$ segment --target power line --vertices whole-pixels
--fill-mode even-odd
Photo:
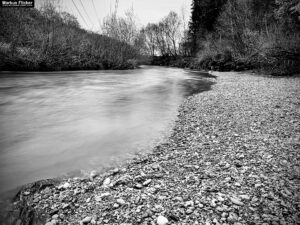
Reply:
[[[80,1],[81,5],[84,11],[87,16],[87,17],[94,28],[94,25],[87,12],[85,9],[85,8],[81,0]]]
[[[95,13],[99,23],[100,23],[100,20],[98,16],[94,2],[94,0],[92,0],[92,3],[94,10]]]
[[[75,0],[72,0],[72,2],[80,16],[86,25],[88,27],[89,27],[87,23],[79,10],[74,1]]]

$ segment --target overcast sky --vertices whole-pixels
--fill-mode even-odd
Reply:
[[[140,25],[145,25],[149,22],[156,22],[168,14],[170,11],[174,11],[180,14],[184,8],[186,18],[188,21],[190,14],[191,0],[119,0],[117,15],[121,16],[124,15],[124,12],[132,7]],[[81,26],[86,29],[95,31],[99,30],[99,19],[102,23],[103,18],[113,12],[115,7],[115,0],[61,0],[60,3],[62,10],[66,11],[76,16]],[[78,11],[76,8],[77,5]]]

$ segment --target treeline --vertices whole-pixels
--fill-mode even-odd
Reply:
[[[124,42],[102,35],[90,32],[80,28],[79,24],[76,18],[68,13],[64,12],[60,12],[51,4],[46,4],[39,10],[35,9],[17,8],[0,8],[0,70],[66,70],[89,69],[123,69],[134,68],[139,52],[136,48]]]
[[[300,72],[300,2],[297,0],[214,0],[209,1],[199,0],[194,0],[192,7],[192,16],[189,28],[189,36],[188,45],[190,45],[192,54],[197,58],[198,67],[216,70],[234,70],[257,69],[274,74],[283,75],[298,73]]]
[[[154,26],[151,30],[157,31],[147,36],[154,42],[152,54],[157,56],[153,58],[153,64],[161,64],[202,69],[226,71],[235,70],[246,70],[251,69],[260,70],[267,73],[279,75],[284,75],[300,73],[300,2],[296,0],[192,0],[192,12],[188,28],[182,31],[177,40],[178,45],[176,55],[171,45],[172,41],[166,41],[165,45],[170,51],[161,51],[160,43],[163,35],[159,35],[159,30],[167,30],[162,22]],[[164,36],[169,37],[166,33]]]
[[[187,34],[185,19],[185,15],[183,11],[180,15],[172,10],[166,17],[162,18],[159,22],[155,23],[149,23],[141,29],[141,36],[144,41],[143,52],[150,56],[151,56],[151,64],[158,65],[168,65],[173,64],[180,58],[183,56],[187,56],[187,49],[183,46],[184,42],[183,41]]]

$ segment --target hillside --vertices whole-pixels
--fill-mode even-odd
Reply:
[[[126,69],[134,67],[134,60],[137,56],[137,51],[131,46],[123,42],[115,40],[106,36],[86,31],[80,27],[75,17],[65,12],[59,12],[50,6],[41,10],[24,8],[0,8],[0,70],[69,70],[92,69]]]

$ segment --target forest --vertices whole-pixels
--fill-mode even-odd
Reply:
[[[53,4],[45,4],[41,9],[25,8],[0,8],[0,70],[41,70],[70,70],[93,69],[130,69],[135,67],[135,60],[138,55],[138,50],[132,46],[128,44],[103,35],[87,31],[81,28],[76,18],[71,14],[64,12],[59,12]]]
[[[184,28],[180,35],[173,35],[179,38],[177,48],[173,44],[173,38],[169,38],[168,33],[175,34],[164,28],[168,18],[177,18],[174,16],[170,16],[163,20],[158,24],[147,24],[146,31],[149,55],[155,55],[154,52],[158,53],[159,57],[153,57],[152,63],[162,65],[168,65],[180,67],[188,67],[196,69],[200,69],[224,71],[231,71],[252,70],[269,74],[278,75],[288,75],[300,73],[300,2],[297,0],[267,0],[263,1],[257,0],[192,0],[191,17],[187,28]],[[177,27],[182,22],[178,19],[173,26]],[[161,30],[166,30],[164,39],[161,31]]]
[[[139,27],[133,9],[129,9],[122,18],[114,13],[105,17],[101,29],[101,33],[93,33],[80,28],[77,18],[68,13],[59,11],[51,4],[46,5],[40,9],[22,9],[16,10],[0,9],[0,51],[1,57],[0,66],[1,70],[11,70],[15,69],[28,70],[61,70],[84,69],[127,69],[134,68],[139,64],[146,64],[172,66],[208,70],[231,71],[253,70],[269,74],[280,75],[296,74],[300,72],[300,1],[294,0],[192,0],[191,15],[187,24],[186,14],[172,11],[158,22]]]
[[[190,50],[190,54],[196,58],[196,67],[222,71],[255,69],[255,70],[276,75],[286,75],[300,73],[300,2],[297,0],[215,0],[208,1],[202,0],[194,0],[192,7],[192,14],[189,26],[189,37],[185,44]]]

